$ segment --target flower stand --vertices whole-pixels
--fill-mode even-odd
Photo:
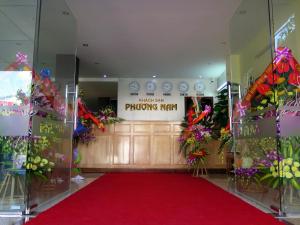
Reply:
[[[203,158],[198,158],[195,164],[193,171],[193,176],[197,177],[201,176],[208,175],[206,166],[205,161]]]

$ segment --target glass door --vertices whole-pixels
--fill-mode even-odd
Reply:
[[[26,192],[26,171],[25,166],[29,143],[29,123],[30,103],[32,76],[33,56],[34,48],[35,30],[37,18],[37,1],[25,1],[21,3],[17,1],[0,1],[0,50],[0,145],[0,214],[15,213],[20,213],[25,210]]]
[[[299,27],[300,23],[300,3],[296,0],[285,0],[287,1],[272,0],[273,24],[271,24],[274,29],[274,44],[275,48],[274,69],[274,81],[278,81],[276,87],[278,111],[279,143],[280,144],[279,153],[280,157],[279,166],[282,195],[282,211],[289,216],[300,215],[300,131],[300,96],[299,92],[300,82],[300,31]]]
[[[28,213],[31,209],[42,207],[50,201],[63,195],[69,190],[72,159],[72,139],[74,123],[75,93],[76,49],[76,24],[75,19],[72,14],[65,1],[57,0],[45,1],[47,0],[40,0],[40,14],[36,46],[34,65],[34,70],[32,93],[32,100],[33,110],[31,120],[31,137],[32,143],[27,158],[28,198],[27,197]]]
[[[278,170],[280,163],[278,132],[277,119],[277,95],[276,88],[277,82],[276,77],[273,73],[273,54],[271,18],[271,8],[270,1],[266,0],[243,0],[233,17],[230,26],[230,48],[231,52],[229,57],[230,73],[230,79],[240,85],[240,100],[234,105],[234,109],[232,115],[232,121],[235,157],[234,161],[235,171],[235,188],[238,193],[277,213],[281,214],[282,210],[281,193],[281,181]]]

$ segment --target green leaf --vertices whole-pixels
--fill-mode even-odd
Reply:
[[[261,178],[260,181],[266,180],[267,179],[273,176],[271,175],[273,174],[267,174]]]
[[[291,181],[292,186],[296,189],[299,190],[300,190],[300,186],[299,183],[294,179],[296,178],[292,178]]]
[[[291,157],[292,159],[293,153],[293,147],[291,143],[290,142],[288,147],[289,157]]]
[[[274,184],[273,182],[272,188],[275,189],[278,187],[279,183],[279,178],[277,179],[275,179]]]
[[[260,181],[257,176],[254,176],[253,178],[257,184],[260,184]]]

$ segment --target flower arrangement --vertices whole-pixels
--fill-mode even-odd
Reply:
[[[78,168],[78,166],[81,161],[81,156],[78,150],[78,143],[87,144],[96,139],[93,132],[93,126],[95,125],[104,132],[105,130],[105,125],[110,124],[118,123],[124,120],[117,117],[115,112],[113,111],[111,107],[107,107],[104,109],[96,113],[91,112],[84,103],[80,97],[78,100],[78,116],[77,127],[73,134],[74,141],[73,158],[73,171],[78,174],[80,171]]]
[[[235,115],[236,117],[238,111],[244,112],[248,110],[260,111],[269,106],[282,106],[285,104],[292,105],[296,104],[295,100],[295,96],[300,92],[299,85],[300,87],[300,65],[294,57],[291,50],[286,47],[280,47],[276,49],[275,54],[274,61],[266,69],[263,74],[256,79],[254,83],[249,89],[244,98],[242,102],[240,102],[238,107],[236,107]],[[246,115],[243,112],[241,116]]]
[[[223,150],[225,147],[226,146],[230,145],[232,142],[232,134],[230,130],[227,125],[227,127],[223,128],[221,128],[220,132],[220,136],[218,140],[220,141],[220,144],[218,152],[219,154],[224,151]]]
[[[187,164],[194,169],[193,175],[198,176],[201,168],[201,174],[208,174],[205,165],[205,160],[208,152],[205,146],[211,138],[211,129],[206,127],[200,123],[211,112],[211,108],[209,106],[205,106],[205,110],[201,112],[193,112],[190,109],[187,116],[187,121],[182,122],[183,129],[180,136],[178,140],[180,144],[180,152],[183,153],[187,160]]]
[[[121,122],[124,120],[121,118],[117,117],[116,113],[113,111],[112,107],[108,106],[102,110],[99,110],[96,117],[104,124],[112,124]]]
[[[291,185],[294,189],[300,190],[300,180],[299,182],[300,175],[299,166],[300,168],[300,163],[297,156],[300,152],[300,148],[295,148],[295,142],[291,141],[291,139],[286,139],[281,141],[282,149],[279,154],[274,150],[267,154],[266,159],[261,161],[260,168],[261,172],[264,174],[259,181],[263,182],[267,182],[272,188],[276,188],[280,185],[280,181],[282,181],[284,185]]]

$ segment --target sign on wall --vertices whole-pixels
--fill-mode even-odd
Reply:
[[[173,79],[169,80],[163,79],[120,79],[118,85],[118,116],[126,120],[158,120],[179,121],[183,119],[185,109],[184,96],[216,96],[216,82],[211,82],[211,80],[200,79],[202,80],[190,79],[183,80],[181,79]]]

